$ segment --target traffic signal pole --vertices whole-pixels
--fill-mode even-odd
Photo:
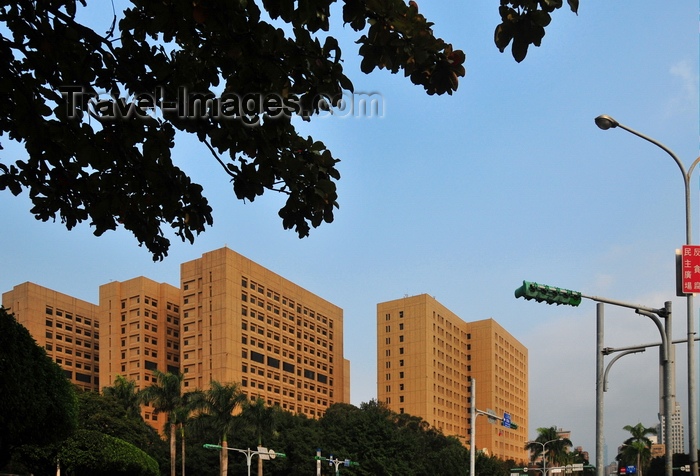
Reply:
[[[476,446],[475,442],[476,426],[476,416],[481,415],[487,416],[490,419],[499,420],[503,426],[514,430],[518,430],[518,425],[505,418],[507,414],[504,414],[503,418],[491,413],[476,408],[476,379],[471,378],[470,385],[471,396],[470,417],[470,476],[475,476],[475,468]]]
[[[671,347],[672,338],[671,329],[671,302],[667,301],[663,308],[653,308],[597,296],[590,296],[574,291],[540,284],[533,282],[523,281],[523,285],[515,290],[515,298],[522,297],[527,300],[533,300],[550,304],[578,306],[583,298],[598,302],[597,361],[596,447],[596,476],[603,476],[602,449],[603,428],[602,401],[603,382],[602,361],[603,311],[602,304],[609,304],[620,307],[634,309],[636,313],[651,318],[659,330],[662,342],[660,356],[662,372],[663,390],[663,409],[666,452],[665,459],[665,476],[672,476],[672,458],[670,441],[671,435],[671,414],[675,397],[672,387],[673,351]],[[660,317],[665,319],[665,325],[661,322]]]

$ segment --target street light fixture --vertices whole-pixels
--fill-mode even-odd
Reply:
[[[564,438],[559,437],[559,438],[554,439],[547,441],[543,443],[535,440],[527,441],[526,444],[537,444],[542,446],[542,476],[546,476],[546,445],[553,442],[560,441]]]
[[[693,294],[689,292],[686,296],[687,302],[687,358],[688,380],[688,419],[690,468],[693,476],[698,476],[697,410],[696,375],[695,331]],[[692,241],[691,212],[690,179],[693,170],[700,161],[700,156],[693,162],[687,172],[683,164],[673,151],[660,142],[624,125],[607,115],[601,115],[595,118],[596,125],[602,130],[619,127],[659,147],[671,156],[679,168],[683,176],[685,189],[686,245],[690,245]]]

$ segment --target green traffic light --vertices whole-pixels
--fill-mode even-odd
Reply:
[[[533,282],[523,281],[523,285],[515,290],[515,297],[530,300],[534,299],[538,302],[543,302],[550,304],[578,306],[581,302],[582,297],[580,292],[544,285]]]

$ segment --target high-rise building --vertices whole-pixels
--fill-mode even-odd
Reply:
[[[670,454],[681,454],[685,453],[685,445],[684,428],[682,410],[680,405],[676,400],[674,395],[670,396],[669,400],[671,407],[671,433],[670,438],[666,439],[664,406],[666,398],[664,398],[665,386],[663,380],[663,372],[660,367],[659,378],[659,424],[657,428],[657,433],[659,436],[659,442],[670,448]],[[671,354],[670,376],[672,389],[676,388],[675,346],[671,346]]]
[[[45,349],[48,356],[61,366],[69,380],[77,386],[86,390],[98,390],[100,385],[99,375],[100,371],[99,341],[101,332],[96,305],[29,282],[25,282],[2,294],[2,304],[30,333],[37,343]]]
[[[152,370],[175,373],[180,371],[180,289],[169,284],[156,282],[144,277],[139,277],[124,281],[115,281],[99,286],[99,313],[101,325],[101,378],[102,386],[112,386],[118,374],[134,382],[139,389],[145,388],[156,381]],[[165,422],[165,416],[156,414],[150,407],[145,407],[142,412],[144,419],[155,427],[161,429]]]
[[[501,419],[506,412],[518,429],[507,428],[497,423],[492,425],[484,415],[476,418],[476,448],[503,459],[512,459],[519,462],[528,459],[523,443],[527,440],[528,418],[528,396],[527,349],[492,319],[467,323],[432,297],[423,294],[377,304],[377,363],[378,399],[394,411],[418,416],[447,435],[454,435],[467,439],[470,432],[469,414],[473,399],[477,410],[492,411]],[[476,379],[476,396],[472,395],[470,381]]]
[[[31,283],[20,284],[2,295],[2,303],[61,367],[72,382],[86,390],[101,391],[104,386],[112,386],[118,374],[135,382],[138,389],[156,382],[152,371],[184,372],[183,390],[207,389],[213,379],[223,384],[239,383],[243,392],[251,399],[261,398],[286,410],[318,419],[332,403],[350,401],[350,365],[343,353],[343,310],[337,306],[227,248],[223,248],[181,265],[180,288],[141,277],[104,284],[99,289],[99,306]],[[142,413],[145,420],[157,429],[162,429],[166,418],[145,407]]]
[[[673,410],[671,414],[671,436],[667,443],[670,445],[671,454],[683,454],[685,448],[684,444],[685,440],[684,435],[684,426],[682,418],[682,413],[680,404],[676,401],[673,402]],[[666,440],[665,429],[665,417],[662,411],[659,415],[659,424],[657,428],[657,433],[660,437],[659,440],[665,444]]]
[[[185,390],[206,389],[213,380],[223,383],[240,382],[244,393],[251,399],[262,398],[270,405],[279,405],[282,409],[318,418],[334,402],[349,402],[349,364],[343,354],[343,314],[342,309],[228,248],[223,248],[203,254],[201,258],[181,264],[181,351]]]
[[[529,419],[528,404],[529,393],[528,364],[528,349],[516,339],[493,319],[486,319],[467,323],[467,359],[471,354],[471,366],[469,376],[477,379],[476,407],[481,410],[492,409],[499,417],[508,412],[512,421],[518,425],[518,430],[505,431],[502,427],[498,428],[485,422],[483,417],[477,418],[476,439],[478,448],[489,448],[494,455],[504,459],[512,459],[516,461],[527,460],[528,456],[524,448],[524,443],[528,438]]]

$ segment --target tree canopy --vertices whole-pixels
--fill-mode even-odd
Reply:
[[[157,462],[146,453],[132,444],[118,438],[112,437],[96,431],[88,430],[79,430],[63,443],[58,455],[61,466],[67,473],[77,476],[156,476],[160,474]]]
[[[657,430],[653,427],[645,427],[641,422],[635,425],[627,425],[623,427],[624,430],[630,432],[631,436],[622,443],[617,459],[623,464],[636,466],[639,476],[643,475],[645,468],[648,467],[651,460],[651,450],[652,442],[647,435],[657,435]]]
[[[353,93],[353,84],[344,72],[339,42],[329,34],[332,0],[200,0],[135,0],[122,12],[113,11],[104,0],[20,0],[0,2],[0,87],[6,99],[0,105],[0,134],[26,148],[26,157],[0,159],[0,190],[9,189],[15,196],[27,189],[32,203],[31,213],[39,220],[59,220],[69,229],[86,220],[98,235],[121,226],[130,231],[157,261],[167,255],[170,244],[165,227],[187,242],[213,224],[212,209],[200,186],[171,157],[177,132],[195,135],[231,182],[236,198],[251,201],[271,189],[286,195],[286,202],[279,212],[283,226],[303,237],[323,222],[332,222],[337,202],[338,159],[318,140],[298,134],[292,119],[307,120],[341,102],[344,92]],[[362,73],[379,69],[402,73],[428,94],[453,94],[465,72],[465,53],[433,34],[432,25],[419,11],[415,1],[391,0],[342,0],[342,23],[357,32]],[[502,52],[511,42],[514,59],[522,61],[530,44],[539,46],[552,11],[562,6],[562,0],[502,0],[494,41]],[[113,17],[112,27],[104,33],[79,20],[88,4],[104,16]],[[570,9],[577,11],[578,0],[569,0]]]
[[[60,441],[76,429],[78,409],[76,395],[72,385],[58,365],[47,356],[45,350],[36,343],[26,329],[0,306],[0,388],[0,457],[0,467],[9,460],[12,449],[24,444],[43,445]]]

